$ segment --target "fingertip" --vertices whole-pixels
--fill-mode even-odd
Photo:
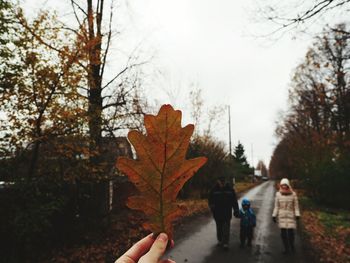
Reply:
[[[152,238],[152,234],[147,235],[147,236],[140,240],[131,247],[123,256],[124,256],[133,260],[135,261],[133,262],[137,262],[141,256],[143,256],[151,247],[154,242],[154,241]]]
[[[157,240],[159,240],[163,242],[167,242],[168,241],[168,237],[166,233],[160,233],[157,238]]]
[[[158,235],[158,233],[152,233],[150,234],[153,240],[156,240]]]
[[[150,233],[145,237],[153,239],[154,241],[156,237],[155,237],[154,233]]]
[[[164,246],[164,250],[166,248],[169,242],[167,234],[163,233],[160,233],[154,241],[154,242],[152,246],[153,247],[163,248]]]
[[[168,238],[167,234],[163,233],[160,233],[154,242],[150,249],[150,250],[145,256],[148,260],[152,259],[153,260],[158,260],[161,258],[165,251],[168,243]]]

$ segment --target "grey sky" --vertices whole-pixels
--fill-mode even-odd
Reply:
[[[154,55],[149,67],[148,78],[145,85],[145,90],[151,100],[157,100],[158,104],[170,103],[184,112],[185,122],[190,122],[188,93],[191,83],[195,83],[197,87],[203,89],[203,98],[207,106],[219,105],[231,105],[233,145],[240,140],[246,148],[248,160],[251,161],[251,144],[254,149],[254,166],[260,158],[268,164],[276,142],[274,132],[278,111],[286,109],[288,88],[293,70],[302,59],[312,41],[312,37],[298,36],[294,41],[291,33],[274,42],[270,42],[266,39],[256,39],[251,35],[269,32],[268,23],[256,22],[257,3],[261,5],[270,1],[236,0],[222,0],[218,1],[206,0],[156,0],[138,1],[123,2],[116,13],[118,28],[123,32],[114,43],[115,50],[123,50],[125,54],[139,45],[139,54],[145,57]],[[215,136],[228,143],[227,115],[226,114],[216,128]],[[46,7],[58,8],[62,13],[67,12],[63,5],[58,6],[57,1],[42,1],[26,0],[29,10],[40,7],[39,3],[46,2]],[[331,18],[332,22],[339,22],[339,19]]]

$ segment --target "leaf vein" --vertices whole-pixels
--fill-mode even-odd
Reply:
[[[153,187],[154,186],[150,184],[147,179],[142,176],[141,173],[137,172],[133,167],[125,163],[124,164],[125,166],[129,168],[129,169],[133,171],[145,182],[146,182],[146,184],[150,186],[150,188],[158,194],[158,191]]]
[[[182,176],[182,175],[186,173],[192,169],[194,169],[192,168],[196,166],[199,164],[194,163],[194,164],[189,167],[189,168],[184,171],[174,180],[166,187],[162,190],[165,191],[170,187],[177,181],[181,180]]]
[[[155,169],[160,175],[161,177],[162,175],[162,171],[158,169],[157,165],[156,164],[151,157],[147,150],[142,143],[140,144],[142,148],[143,148],[145,152],[145,157],[146,155]]]

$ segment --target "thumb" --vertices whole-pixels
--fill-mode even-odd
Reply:
[[[168,236],[164,233],[161,233],[157,238],[150,249],[148,253],[146,253],[142,258],[141,256],[140,262],[153,262],[158,262],[158,261],[163,255],[167,247],[168,240]]]

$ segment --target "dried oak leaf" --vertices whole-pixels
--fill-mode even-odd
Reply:
[[[166,232],[172,239],[172,221],[181,215],[181,210],[175,202],[178,193],[188,179],[192,177],[197,170],[207,161],[207,158],[202,157],[186,160],[186,154],[189,144],[190,138],[194,129],[194,125],[188,125],[182,129],[181,124],[181,111],[175,111],[171,105],[163,105],[157,116],[149,115],[145,115],[144,120],[147,136],[137,131],[130,131],[128,135],[129,140],[136,150],[137,156],[136,160],[120,157],[117,161],[117,168],[128,176],[129,180],[134,184],[139,191],[139,195],[135,196],[129,197],[127,204],[129,208],[143,211],[149,220],[143,224],[144,228],[155,233]]]

